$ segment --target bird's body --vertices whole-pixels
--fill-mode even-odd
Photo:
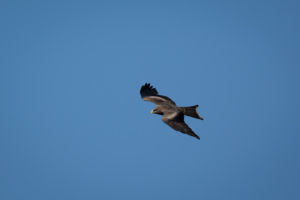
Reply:
[[[140,93],[143,100],[148,101],[155,103],[158,106],[152,110],[151,113],[162,115],[163,115],[161,119],[165,123],[175,130],[194,137],[198,139],[200,139],[200,137],[193,132],[184,121],[184,115],[185,115],[199,119],[204,120],[199,115],[197,111],[197,109],[198,105],[190,107],[179,107],[169,98],[165,96],[159,95],[155,88],[149,84],[146,83],[141,89]]]

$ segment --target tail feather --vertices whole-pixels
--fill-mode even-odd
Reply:
[[[180,107],[182,110],[184,114],[184,115],[188,116],[202,120],[203,120],[202,116],[201,118],[197,111],[197,109],[198,105],[194,105],[196,106],[186,107]]]

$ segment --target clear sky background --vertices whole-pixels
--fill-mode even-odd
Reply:
[[[1,1],[0,6],[0,121],[0,199],[5,200],[84,200],[102,199],[125,200],[184,199],[195,200],[202,199],[209,200],[286,199],[300,199],[300,24],[300,1],[222,1],[200,1]],[[180,106],[200,105],[198,110],[204,121],[186,117],[185,122],[201,137],[200,141],[194,138],[175,131],[161,121],[161,116],[149,114],[156,105],[142,100],[139,93],[141,86],[149,81],[161,94],[168,96]]]

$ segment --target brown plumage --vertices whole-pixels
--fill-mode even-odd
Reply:
[[[157,90],[148,84],[146,83],[145,85],[141,87],[140,93],[143,100],[145,101],[149,101],[155,103],[157,107],[152,110],[151,113],[162,115],[163,115],[162,120],[165,123],[175,130],[194,137],[200,140],[200,137],[193,132],[191,128],[184,122],[184,115],[203,120],[203,118],[198,114],[197,109],[198,105],[193,106],[189,107],[180,107],[176,106],[175,102],[173,101],[169,98],[165,96],[159,95],[158,94]]]

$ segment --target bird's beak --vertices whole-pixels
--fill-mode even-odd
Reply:
[[[152,109],[151,114],[153,114],[153,110]]]

